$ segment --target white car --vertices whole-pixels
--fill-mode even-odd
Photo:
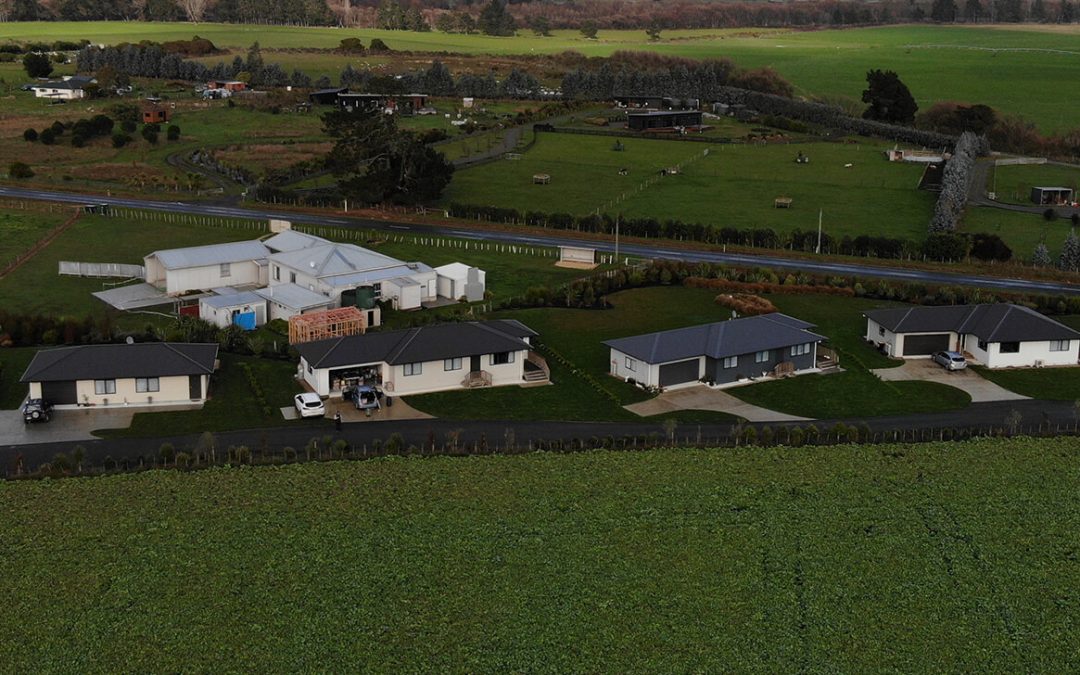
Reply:
[[[324,417],[326,413],[324,404],[319,395],[311,392],[305,392],[294,397],[294,402],[301,418],[314,417]]]

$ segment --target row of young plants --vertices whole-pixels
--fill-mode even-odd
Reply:
[[[550,213],[452,202],[444,210],[448,217],[608,235],[614,235],[617,222],[620,234],[651,239],[665,239],[778,250],[816,252],[820,246],[820,253],[887,259],[915,259],[945,262],[956,262],[971,258],[978,260],[1003,262],[1012,259],[1013,252],[998,235],[986,233],[938,233],[921,242],[890,237],[867,235],[836,237],[813,230],[795,230],[784,233],[768,228],[747,228],[721,227],[700,223],[688,223],[677,219],[625,218],[606,213],[577,216],[567,213]]]
[[[273,417],[273,411],[266,398],[264,390],[253,372],[251,365],[245,362],[240,362],[239,365],[243,372],[251,393],[260,407],[265,417],[269,418]]]
[[[592,389],[602,396],[610,400],[617,405],[622,405],[621,399],[606,388],[593,376],[589,373],[581,369],[572,361],[567,358],[559,352],[548,345],[543,343],[538,343],[537,347],[547,355],[568,369],[572,375],[581,379],[587,383]]]

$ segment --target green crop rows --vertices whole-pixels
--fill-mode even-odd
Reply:
[[[0,484],[0,567],[5,579],[0,628],[0,660],[10,672],[196,671],[679,672],[693,671],[840,672],[1069,672],[1078,667],[1080,634],[1077,618],[1080,442],[1063,438],[950,444],[709,451],[673,450],[349,462]]]

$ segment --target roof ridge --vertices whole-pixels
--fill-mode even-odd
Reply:
[[[418,326],[409,329],[405,336],[404,335],[392,351],[388,352],[385,362],[390,363],[398,357],[415,339],[420,333],[424,327]]]
[[[203,366],[188,355],[176,348],[175,343],[164,342],[159,343],[163,345],[168,349],[200,368],[200,369],[205,370]],[[144,344],[156,344],[154,343],[141,343]],[[198,343],[185,343],[188,344],[200,344]],[[206,345],[211,343],[202,343]]]
[[[334,344],[320,356],[317,362],[313,364],[316,367],[321,367],[322,362],[332,353],[336,350],[345,339],[351,336],[342,336],[334,339]]]
[[[1002,316],[988,334],[985,342],[990,342],[994,341],[993,338],[998,330],[1009,316],[1015,306],[1007,302],[1005,306],[1005,311]]]

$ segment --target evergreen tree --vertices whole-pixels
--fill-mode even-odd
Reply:
[[[1030,6],[1030,19],[1037,22],[1043,22],[1046,18],[1046,8],[1043,0],[1033,0]]]
[[[26,53],[22,60],[23,66],[28,76],[32,78],[41,78],[48,77],[51,73],[53,69],[52,63],[47,54],[34,53]]]
[[[528,24],[530,29],[538,36],[550,36],[550,32],[551,28],[550,23],[547,18],[540,16],[529,18]]]
[[[244,70],[254,75],[263,69],[264,63],[261,53],[261,49],[258,40],[251,45],[248,51],[246,59],[244,63]]]
[[[934,0],[931,10],[931,17],[934,21],[941,22],[953,22],[956,18],[958,10],[955,0]]]
[[[478,24],[481,32],[487,35],[502,36],[513,36],[515,28],[515,23],[513,18],[507,10],[503,0],[491,0],[481,12],[479,17]]]
[[[1048,267],[1051,263],[1049,251],[1045,243],[1039,243],[1034,249],[1032,257],[1032,264],[1038,267]]]
[[[598,32],[597,24],[593,21],[590,20],[583,23],[580,28],[580,33],[587,39],[595,39]]]
[[[1059,259],[1059,268],[1066,271],[1080,271],[1080,238],[1077,237],[1075,230],[1070,230],[1062,249]]]
[[[974,23],[979,21],[982,15],[983,8],[980,0],[966,0],[964,11],[965,21]]]
[[[918,107],[910,91],[893,71],[883,71],[875,69],[868,72],[866,76],[868,87],[862,94],[862,102],[870,104],[862,118],[892,123],[912,124]]]

